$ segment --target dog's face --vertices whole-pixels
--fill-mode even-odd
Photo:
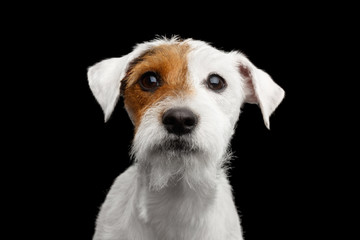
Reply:
[[[135,159],[149,176],[150,185],[157,190],[169,184],[169,180],[185,179],[190,185],[196,185],[203,178],[202,174],[209,175],[216,174],[216,170],[223,164],[230,140],[240,113],[241,105],[245,102],[256,103],[260,106],[266,126],[269,127],[269,116],[282,100],[285,92],[264,72],[256,68],[243,54],[234,51],[228,53],[218,50],[203,42],[190,39],[182,41],[175,39],[164,39],[140,44],[129,54],[120,58],[115,58],[102,61],[89,69],[88,76],[90,87],[105,113],[105,121],[109,118],[120,95],[124,97],[125,107],[135,127],[135,134],[132,151]]]

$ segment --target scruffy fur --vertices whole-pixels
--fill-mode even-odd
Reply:
[[[131,53],[122,57],[103,60],[88,69],[88,78],[90,87],[95,97],[104,111],[105,121],[109,118],[120,95],[124,97],[125,107],[135,127],[135,133],[131,151],[134,164],[117,178],[109,192],[98,216],[94,240],[243,240],[238,213],[233,200],[232,190],[227,178],[225,166],[231,156],[230,143],[242,104],[246,102],[259,104],[265,124],[269,129],[269,117],[284,97],[284,91],[263,71],[257,68],[239,51],[225,52],[216,49],[204,42],[190,39],[182,40],[177,38],[167,39],[155,39],[155,40],[137,45]],[[191,133],[178,136],[167,131],[161,119],[165,112],[173,108],[187,108],[199,118],[195,128]],[[139,84],[139,80],[146,72],[155,72],[161,81],[161,85],[153,91],[144,91]],[[212,91],[205,82],[211,74],[217,74],[226,80],[226,87],[220,91]]]

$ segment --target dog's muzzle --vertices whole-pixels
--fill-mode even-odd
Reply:
[[[171,108],[167,110],[163,113],[161,117],[162,123],[164,128],[168,134],[162,137],[161,141],[157,142],[152,145],[152,151],[155,153],[168,154],[172,155],[177,154],[177,156],[198,153],[200,149],[194,137],[193,133],[198,123],[199,119],[197,115],[194,112],[187,108],[181,107],[176,108]]]
[[[162,122],[166,129],[168,133],[173,134],[180,136],[191,133],[195,128],[198,122],[198,118],[190,109],[186,108],[171,108],[164,113],[162,117]]]

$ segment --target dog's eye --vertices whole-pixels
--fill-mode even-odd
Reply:
[[[208,77],[207,82],[207,86],[212,90],[218,92],[222,91],[227,85],[224,79],[220,76],[216,74],[212,74]]]
[[[139,84],[142,89],[142,90],[147,91],[155,91],[161,84],[160,80],[157,74],[153,72],[146,72],[140,79]]]

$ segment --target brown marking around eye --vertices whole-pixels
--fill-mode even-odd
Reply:
[[[185,44],[176,43],[171,45],[167,44],[158,46],[146,52],[142,55],[131,62],[125,77],[122,81],[121,88],[121,92],[124,97],[124,103],[126,108],[131,114],[136,129],[140,123],[142,117],[148,108],[154,104],[169,96],[174,96],[182,94],[188,94],[192,91],[187,79],[188,70],[187,65],[187,54],[189,50],[189,46]],[[147,92],[142,90],[138,83],[138,81],[145,72],[156,72],[161,78],[162,84],[158,89],[153,92]]]

